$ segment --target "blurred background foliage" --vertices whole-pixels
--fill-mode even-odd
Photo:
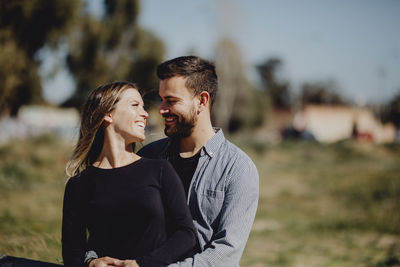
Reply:
[[[38,51],[45,45],[56,46],[59,40],[71,27],[78,12],[80,2],[75,0],[67,1],[47,1],[45,5],[42,0],[24,1],[0,1],[0,52],[0,79],[2,82],[0,94],[0,114],[4,113],[8,113],[15,116],[22,105],[26,104],[43,102],[41,91],[41,84],[38,72],[39,62],[35,56]]]
[[[87,95],[88,91],[102,84],[115,80],[128,80],[133,81],[139,85],[139,87],[146,91],[153,90],[158,87],[158,81],[155,74],[156,67],[162,60],[165,52],[163,42],[150,32],[140,27],[137,23],[137,18],[139,11],[139,2],[130,0],[118,1],[107,0],[105,3],[105,14],[101,19],[83,14],[77,18],[78,22],[68,40],[70,49],[70,52],[67,58],[68,65],[76,80],[77,85],[77,89],[72,97],[64,103],[64,106],[71,106],[79,108],[83,103]]]
[[[85,8],[85,2],[78,0],[61,0],[57,1],[29,0],[6,1],[2,0],[0,4],[0,48],[2,52],[0,56],[0,78],[2,82],[0,94],[0,114],[7,114],[15,116],[22,105],[36,103],[43,103],[40,77],[38,73],[38,69],[42,59],[38,57],[38,51],[43,48],[56,49],[63,44],[68,44],[67,65],[74,78],[76,85],[76,89],[72,96],[61,105],[79,108],[90,90],[102,84],[115,80],[126,80],[135,81],[144,91],[157,88],[158,84],[155,73],[155,68],[163,59],[165,51],[163,42],[149,31],[140,27],[137,22],[137,18],[139,11],[139,2],[130,0],[110,1],[105,1],[105,14],[101,17],[96,17],[89,14]]]

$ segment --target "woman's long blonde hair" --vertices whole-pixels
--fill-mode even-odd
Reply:
[[[125,90],[131,88],[139,91],[138,87],[134,84],[129,82],[113,82],[108,84],[100,86],[91,92],[85,104],[81,114],[81,119],[79,137],[72,156],[66,167],[66,172],[69,177],[75,176],[92,164],[98,157],[102,149],[104,141],[104,136],[103,121],[106,114],[112,111],[116,103],[118,102],[120,94]]]

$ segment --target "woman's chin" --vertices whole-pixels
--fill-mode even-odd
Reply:
[[[145,137],[135,137],[135,138],[130,140],[127,142],[125,143],[128,145],[134,145],[135,143],[142,142],[145,140]]]
[[[145,139],[145,135],[144,134],[141,136],[136,136],[134,143],[135,141],[135,143],[138,142],[143,142]]]

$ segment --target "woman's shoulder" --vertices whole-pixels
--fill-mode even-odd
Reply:
[[[89,170],[87,169],[84,170],[74,176],[70,177],[67,181],[66,185],[71,187],[75,187],[79,186],[86,181],[87,181],[88,178],[87,178],[89,174]]]
[[[162,166],[170,164],[166,159],[156,159],[152,158],[142,157],[141,159],[143,163],[144,164],[154,166],[159,166],[163,167]]]
[[[172,172],[174,173],[175,171],[173,167],[169,161],[165,159],[153,159],[142,157],[142,161],[144,165],[146,168],[147,169],[151,168],[151,169],[163,174],[168,174]]]

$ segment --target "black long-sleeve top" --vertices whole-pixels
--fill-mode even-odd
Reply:
[[[93,250],[97,253],[99,257],[108,256],[120,259],[135,259],[141,267],[150,266],[165,266],[189,256],[195,245],[195,231],[187,204],[182,185],[175,171],[167,161],[142,158],[126,166],[110,169],[104,169],[93,167],[89,167],[79,175],[69,179],[65,188],[63,212],[62,239],[62,252],[65,266],[81,266],[86,251]]]

